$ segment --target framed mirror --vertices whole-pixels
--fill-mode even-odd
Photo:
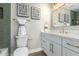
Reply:
[[[65,3],[63,4],[61,3],[60,5],[62,5],[62,6],[59,6],[59,3],[54,4],[56,5],[56,9],[55,6],[52,4],[53,8],[52,8],[52,24],[53,26],[75,26],[75,25],[79,25],[79,7],[78,7],[79,3]],[[58,4],[58,6],[56,4]],[[58,8],[57,8],[58,7]],[[55,9],[54,8],[55,8]]]

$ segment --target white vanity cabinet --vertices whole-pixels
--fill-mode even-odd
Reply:
[[[63,38],[63,55],[66,56],[79,56],[79,41],[75,40],[76,39],[67,38]]]
[[[60,42],[61,44],[61,39],[59,37],[50,35],[51,34],[42,34],[42,46],[43,50],[47,55],[52,56],[61,56],[61,45]]]
[[[49,55],[49,43],[45,38],[45,34],[41,34],[41,40],[42,38],[41,43],[42,41],[41,45],[44,52],[48,55]]]
[[[62,36],[60,36],[53,34],[49,33],[45,33],[43,32],[41,36],[42,42],[42,44],[41,44],[44,52],[48,55],[51,56],[79,56],[79,40],[78,39],[70,38],[66,36],[67,37],[60,35]]]

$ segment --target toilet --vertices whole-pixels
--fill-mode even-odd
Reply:
[[[17,32],[18,35],[16,37],[16,49],[14,51],[13,56],[28,56],[28,52],[27,41],[27,34],[24,24],[25,26],[26,20],[26,19],[21,20],[23,19],[17,19],[19,25],[18,30],[18,34]]]
[[[28,52],[27,43],[27,39],[24,39],[27,37],[21,37],[17,39],[16,40],[16,49],[14,51],[13,56],[28,56]]]
[[[13,56],[28,56],[28,48],[26,47],[19,47],[21,48],[16,48],[16,50],[14,52]]]

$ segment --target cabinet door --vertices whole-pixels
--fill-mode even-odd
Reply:
[[[63,56],[79,56],[79,54],[70,50],[66,48],[63,48]]]
[[[52,56],[61,56],[61,45],[59,45],[53,42],[49,42],[49,55]]]
[[[43,39],[42,42],[42,48],[44,52],[48,55],[48,43],[46,39]]]

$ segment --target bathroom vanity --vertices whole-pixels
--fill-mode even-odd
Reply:
[[[73,3],[69,4],[65,3],[67,4],[64,4],[64,5],[57,9],[52,8],[52,17],[51,22],[52,20],[51,24],[54,31],[51,30],[47,31],[41,32],[41,40],[42,38],[41,42],[42,41],[41,45],[43,50],[47,55],[52,56],[79,56],[79,36],[78,31],[79,33],[79,27],[75,27],[78,26],[79,26],[79,10],[78,12],[79,8],[77,7],[79,4],[71,4]],[[54,4],[53,7],[55,6]]]
[[[68,34],[58,33],[54,33],[50,31],[46,31],[48,32],[41,32],[41,40],[42,38],[41,42],[42,41],[41,45],[43,50],[47,55],[52,56],[79,56],[79,36],[77,36],[73,34]]]

